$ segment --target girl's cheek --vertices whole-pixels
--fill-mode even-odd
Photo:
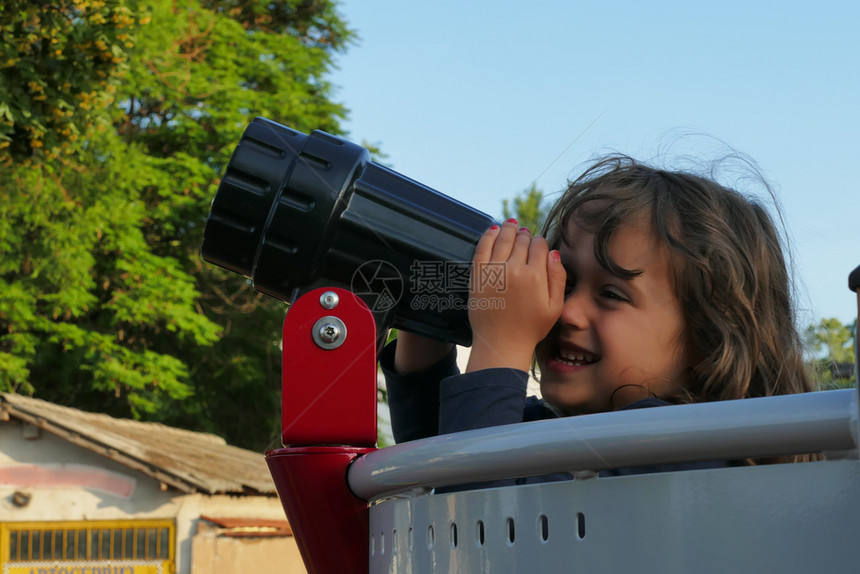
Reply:
[[[546,366],[548,355],[548,346],[546,340],[540,342],[537,346],[535,350],[535,361],[538,367],[538,370],[542,372],[546,372]]]

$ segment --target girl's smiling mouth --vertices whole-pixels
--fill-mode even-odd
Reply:
[[[588,366],[598,362],[600,358],[599,356],[578,346],[570,345],[563,345],[555,348],[548,358],[547,367],[557,371],[568,371]]]
[[[576,353],[572,353],[564,351],[559,351],[558,355],[556,355],[556,359],[574,366],[582,366],[594,363],[598,360],[596,356],[590,353],[586,353],[580,352]]]

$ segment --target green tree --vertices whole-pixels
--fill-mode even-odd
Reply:
[[[129,52],[133,47],[138,22],[125,2],[96,0],[63,0],[47,3],[24,0],[7,0],[0,5],[0,158],[8,169],[13,159],[19,164],[29,165],[33,159],[56,159],[76,152],[78,142],[95,128],[104,127],[107,119],[105,108],[113,103],[119,82],[127,68]]]
[[[134,416],[220,434],[232,443],[262,450],[278,435],[280,404],[280,329],[287,305],[256,293],[246,280],[201,261],[199,251],[208,210],[222,171],[245,125],[259,114],[304,131],[320,128],[336,134],[346,109],[331,100],[331,87],[325,79],[335,53],[346,48],[352,36],[330,0],[189,0],[70,0],[55,3],[7,2],[0,8],[0,147],[0,207],[4,212],[0,227],[0,389],[29,392],[47,400],[121,416]]]
[[[523,191],[511,200],[503,199],[503,215],[504,219],[515,218],[521,226],[529,228],[534,233],[539,233],[542,228],[548,213],[548,207],[544,199],[543,193],[533,183],[528,189]]]
[[[855,357],[855,348],[856,318],[853,325],[843,325],[838,319],[832,318],[821,319],[818,324],[810,325],[805,332],[806,338],[806,345],[812,357],[808,363],[820,388],[838,388],[854,385],[853,368]]]

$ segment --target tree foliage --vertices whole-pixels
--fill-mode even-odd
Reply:
[[[332,88],[325,79],[335,53],[347,46],[352,36],[330,0],[149,0],[66,0],[48,4],[14,0],[0,7],[0,210],[0,390],[25,392],[63,404],[219,433],[234,444],[262,449],[279,433],[280,331],[286,305],[258,294],[245,280],[202,262],[198,254],[209,206],[222,171],[245,125],[258,114],[305,131],[319,128],[338,134],[345,108],[332,101]]]
[[[855,337],[857,320],[851,325],[844,325],[836,318],[824,318],[817,324],[809,326],[806,331],[806,345],[812,356],[808,363],[813,372],[813,376],[820,388],[838,388],[854,385],[854,378],[853,367],[855,363]]]
[[[139,22],[125,3],[100,0],[63,0],[47,3],[24,0],[9,0],[0,5],[0,149],[8,168],[11,159],[26,163],[34,157],[52,159],[75,152],[77,142],[105,119],[104,108],[114,101],[118,81],[127,71],[128,58]]]
[[[540,233],[548,213],[548,208],[544,199],[543,193],[533,184],[528,189],[523,191],[511,200],[503,199],[503,215],[505,219],[512,218],[516,218],[520,226],[526,227],[534,233]]]

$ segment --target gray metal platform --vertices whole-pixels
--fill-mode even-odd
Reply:
[[[511,425],[436,437],[375,451],[355,461],[348,475],[352,490],[370,501],[370,573],[536,573],[569,572],[702,573],[749,572],[753,573],[860,572],[860,463],[857,459],[858,407],[856,389],[640,410]],[[698,460],[726,460],[788,453],[794,445],[800,453],[818,449],[832,454],[825,460],[806,463],[762,465],[600,478],[593,471],[631,465]],[[433,494],[436,487],[564,470],[576,472],[575,480]]]
[[[746,467],[592,479],[390,499],[370,508],[370,573],[547,573],[551,572],[758,573],[860,572],[860,546],[857,542],[860,512],[860,463],[852,460]]]

